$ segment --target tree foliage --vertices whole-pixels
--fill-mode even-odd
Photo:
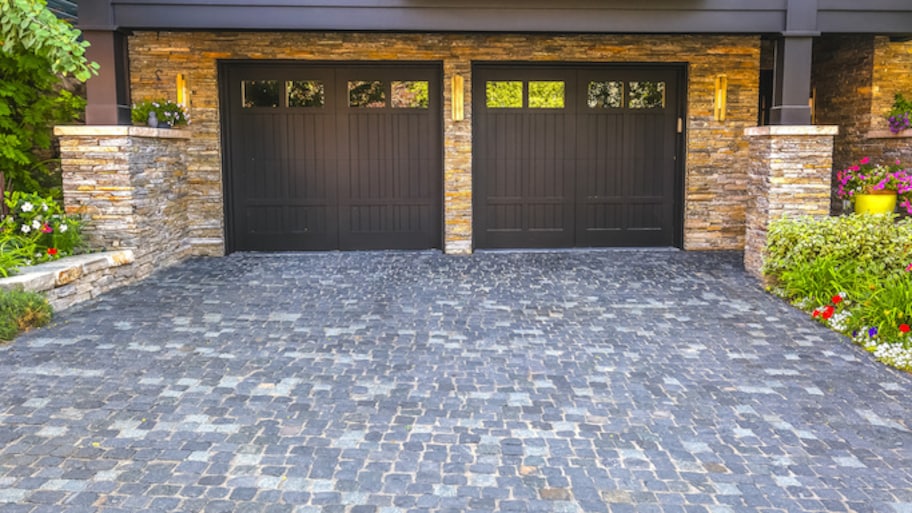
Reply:
[[[84,52],[89,43],[79,40],[80,32],[55,16],[47,8],[45,0],[0,0],[0,75],[3,79],[0,83],[0,173],[14,188],[34,192],[53,192],[53,175],[35,153],[36,150],[47,150],[51,144],[51,127],[56,124],[75,120],[85,103],[62,86],[62,77],[72,76],[81,81],[87,80],[99,68],[96,63],[87,62]]]

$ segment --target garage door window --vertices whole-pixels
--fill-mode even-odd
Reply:
[[[557,109],[564,108],[565,100],[565,83],[562,81],[531,81],[528,83],[529,93],[528,104],[530,108],[536,108]]]
[[[620,81],[593,81],[588,83],[588,98],[587,103],[589,108],[598,109],[618,109],[623,107],[623,100],[624,82]]]
[[[242,81],[242,103],[244,108],[266,107],[270,107],[274,108],[279,106],[280,94],[280,85],[278,80],[255,80],[253,81]]]
[[[523,81],[488,81],[486,84],[486,106],[489,108],[522,108],[523,104]]]
[[[303,81],[286,81],[286,98],[288,107],[323,107],[325,94],[323,81],[308,80]]]
[[[665,107],[665,82],[639,81],[631,81],[629,84],[629,90],[628,107],[632,109],[660,109]]]
[[[349,107],[360,108],[382,108],[386,107],[386,94],[382,81],[348,81],[349,103]]]
[[[391,81],[391,106],[394,108],[414,108],[427,109],[429,105],[429,83],[426,81]]]

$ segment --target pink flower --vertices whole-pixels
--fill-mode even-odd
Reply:
[[[41,231],[44,233],[52,233],[53,231],[52,227],[48,224],[46,223],[42,226]]]
[[[868,157],[864,157],[859,161],[861,165],[867,164],[870,162],[870,158]]]
[[[910,263],[906,268],[905,270],[908,272],[912,272],[912,263]]]

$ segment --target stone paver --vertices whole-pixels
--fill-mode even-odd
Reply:
[[[26,335],[0,349],[0,512],[424,512],[849,512],[903,513],[912,511],[912,378],[875,363],[866,353],[760,290],[742,269],[739,254],[625,251],[570,251],[545,253],[485,253],[459,258],[433,252],[246,255],[191,261],[60,315],[53,326]]]

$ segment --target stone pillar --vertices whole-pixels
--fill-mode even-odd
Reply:
[[[444,62],[444,127],[445,132],[444,183],[444,234],[444,251],[448,254],[469,254],[472,250],[472,127],[472,89],[471,62],[467,59],[449,59]],[[453,79],[454,74],[462,77],[464,98],[463,106],[464,116],[462,120],[454,120],[452,107],[453,97]]]
[[[158,269],[180,261],[191,254],[188,233],[190,222],[187,212],[190,199],[186,182],[186,146],[190,136],[189,130],[121,126],[57,126],[54,133],[59,136],[62,161],[64,202],[67,214],[82,217],[84,224],[83,236],[90,248],[110,250],[128,248],[133,250],[138,279]]]
[[[839,129],[835,126],[782,126],[752,127],[744,129],[749,142],[752,158],[748,171],[748,197],[744,262],[746,270],[756,277],[762,278],[767,230],[770,221],[783,216],[827,216],[830,211],[831,177],[834,139]]]

